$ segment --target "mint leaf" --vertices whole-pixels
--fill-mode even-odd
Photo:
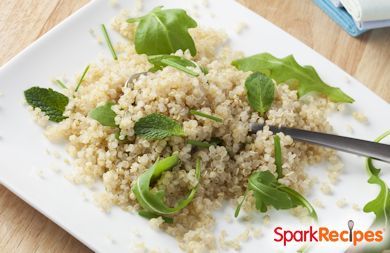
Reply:
[[[283,185],[278,182],[276,178],[271,172],[267,171],[262,171],[260,172],[254,172],[250,177],[248,181],[248,185],[247,190],[241,203],[237,207],[235,213],[235,217],[237,217],[240,211],[242,204],[245,200],[248,191],[252,191],[255,198],[256,204],[256,208],[261,212],[266,212],[268,207],[269,206],[273,206],[276,210],[283,209],[290,209],[298,206],[299,205],[303,206],[308,209],[310,216],[317,220],[317,215],[314,209],[311,205],[302,195],[290,188]]]
[[[276,172],[278,176],[278,178],[282,178],[283,177],[282,164],[282,153],[281,149],[280,138],[278,135],[274,135],[274,148],[275,158]]]
[[[273,102],[274,98],[275,86],[273,82],[270,78],[259,72],[255,72],[248,77],[245,82],[245,87],[247,92],[247,96],[248,102],[252,108],[254,110],[258,112],[262,115],[269,110]]]
[[[150,140],[154,140],[163,139],[172,136],[185,136],[182,126],[177,122],[164,115],[156,113],[154,113],[142,118],[136,122],[134,128],[135,134],[143,137]]]
[[[97,107],[91,111],[90,110],[89,117],[97,121],[104,126],[112,127],[116,127],[115,119],[116,115],[116,113],[110,108],[115,104],[111,102],[107,102],[105,105]]]
[[[150,63],[151,63],[155,66],[148,71],[153,72],[155,72],[162,69],[167,66],[170,66],[186,73],[193,76],[199,76],[199,73],[198,73],[188,67],[196,68],[198,66],[194,62],[182,57],[173,55],[153,55],[155,56],[150,56],[148,59]]]
[[[238,60],[232,62],[233,65],[240,70],[245,71],[261,72],[273,79],[278,83],[288,83],[293,84],[298,91],[299,96],[303,96],[311,92],[316,92],[327,97],[334,102],[341,102],[352,103],[354,100],[338,88],[330,86],[321,80],[315,69],[311,66],[302,66],[297,63],[294,57],[290,55],[284,58],[277,58],[267,52]]]
[[[148,212],[149,216],[151,212],[156,215],[169,215],[174,214],[178,212],[184,208],[192,201],[196,194],[197,190],[197,186],[190,191],[189,195],[185,198],[177,202],[177,204],[173,207],[168,206],[164,203],[164,199],[165,191],[152,191],[150,186],[153,181],[158,180],[162,173],[175,167],[180,161],[178,155],[173,155],[158,161],[149,169],[145,173],[138,177],[135,183],[132,188],[132,190],[135,195],[138,202],[143,209]],[[196,177],[199,181],[200,177],[200,162],[199,158],[196,162]]]
[[[175,53],[179,49],[185,50],[189,49],[193,57],[197,54],[195,44],[191,36],[188,32],[188,29],[197,27],[197,22],[187,15],[186,11],[181,9],[169,9],[163,10],[162,7],[157,7],[145,16],[137,18],[128,19],[127,22],[132,23],[139,22],[136,32],[135,39],[135,48],[138,54],[154,55]]]
[[[376,168],[373,163],[372,158],[367,158],[366,162],[366,166],[368,173],[370,177],[368,181],[371,184],[376,184],[380,187],[380,191],[376,198],[368,203],[364,206],[363,211],[367,213],[373,212],[376,217],[373,224],[375,226],[380,226],[389,227],[390,211],[390,190],[385,181],[380,178],[381,169]],[[388,136],[390,136],[390,131],[385,132],[374,141],[379,142]]]
[[[223,121],[222,119],[213,115],[207,114],[200,111],[194,110],[190,110],[190,114],[206,118],[210,119],[217,122],[222,123]]]
[[[38,108],[48,116],[50,121],[56,122],[60,122],[68,117],[63,116],[65,109],[69,102],[69,98],[62,94],[55,91],[50,88],[49,89],[37,87],[32,87],[24,92],[25,98],[28,104],[34,108]]]

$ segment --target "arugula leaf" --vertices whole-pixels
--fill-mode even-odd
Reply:
[[[318,219],[318,217],[316,212],[314,208],[307,199],[302,196],[301,194],[294,190],[290,188],[285,186],[281,186],[279,189],[284,192],[288,194],[291,199],[293,207],[299,206],[303,206],[304,207],[308,210],[309,214],[309,216],[313,218],[316,222]]]
[[[271,172],[267,171],[263,171],[259,172],[255,172],[249,177],[247,190],[242,201],[237,207],[235,213],[235,217],[237,217],[240,211],[242,205],[246,198],[248,191],[253,191],[254,196],[256,201],[256,208],[261,212],[266,212],[269,205],[273,206],[276,210],[283,209],[290,209],[299,206],[304,206],[308,210],[310,215],[313,219],[317,220],[317,215],[313,207],[302,195],[290,188],[279,183],[276,178]]]
[[[256,208],[262,212],[267,212],[267,205],[272,205],[276,210],[283,209],[288,209],[293,207],[291,199],[288,194],[280,190],[279,189],[279,185],[274,175],[268,171],[263,172],[256,172],[249,178],[248,185],[253,192],[256,199]]]
[[[247,195],[249,191],[248,187],[245,193],[244,192],[243,198],[236,208],[234,215],[235,218],[237,218],[241,209],[243,204],[245,201],[247,197]]]
[[[135,183],[132,188],[132,190],[135,195],[138,202],[143,209],[148,212],[158,215],[169,215],[174,214],[178,212],[184,208],[192,201],[196,194],[198,186],[192,189],[188,196],[186,198],[179,201],[177,203],[173,208],[168,206],[164,203],[164,199],[165,191],[159,191],[155,192],[150,189],[150,185],[162,175],[162,173],[175,167],[180,161],[178,155],[175,154],[171,156],[158,161],[149,169],[145,173],[138,177]],[[199,181],[200,177],[200,158],[196,162],[196,177]]]
[[[116,113],[110,108],[115,104],[111,102],[107,102],[105,105],[97,107],[91,111],[90,110],[89,116],[100,123],[104,126],[112,127],[116,127],[115,119],[116,115]]]
[[[198,66],[194,62],[187,59],[186,58],[174,55],[153,55],[155,56],[150,56],[148,59],[150,63],[151,63],[155,66],[148,71],[153,72],[155,72],[162,69],[167,66],[170,66],[184,72],[188,74],[196,77],[200,74],[194,71],[189,68],[190,67],[196,68]]]
[[[224,121],[221,118],[211,115],[204,113],[200,111],[194,110],[190,110],[190,114],[195,115],[206,118],[210,119],[217,122],[221,123]]]
[[[292,55],[279,59],[268,53],[263,53],[231,62],[233,65],[240,70],[246,71],[261,72],[273,79],[278,83],[296,83],[299,96],[303,96],[311,92],[316,92],[326,96],[333,102],[342,102],[351,103],[355,101],[353,99],[339,89],[328,85],[321,80],[315,69],[311,66],[300,66]]]
[[[274,135],[274,148],[275,158],[276,172],[278,176],[278,179],[283,177],[282,164],[282,153],[281,149],[280,138],[278,135]]]
[[[154,55],[175,53],[179,49],[185,50],[189,49],[192,56],[195,56],[197,52],[196,49],[195,44],[191,36],[188,32],[188,29],[197,27],[197,22],[187,15],[186,11],[181,9],[169,9],[163,10],[162,7],[157,7],[146,15],[138,18],[131,18],[126,21],[130,23],[139,22],[136,32],[135,39],[135,48],[138,54]]]
[[[32,87],[24,92],[25,98],[28,104],[34,108],[38,108],[48,116],[50,121],[57,122],[57,123],[67,118],[63,116],[65,109],[69,102],[69,98],[62,94],[55,91],[50,88],[48,89],[37,87]]]
[[[149,211],[141,210],[137,213],[142,217],[143,217],[147,219],[151,219],[155,218],[162,217],[162,219],[165,221],[163,222],[169,223],[173,223],[173,218],[169,217],[167,217],[161,216]]]
[[[275,86],[273,82],[270,78],[263,74],[259,72],[255,72],[248,77],[245,82],[245,87],[247,92],[247,96],[248,102],[252,108],[254,110],[258,112],[263,116],[265,112],[267,112],[271,106],[273,102],[274,98]]]
[[[138,120],[135,124],[134,131],[135,129],[135,134],[143,137],[150,140],[157,140],[166,138],[172,136],[185,136],[185,134],[182,127],[179,123],[172,119],[164,115],[156,113],[153,113]]]
[[[369,176],[370,176],[368,182],[371,184],[376,184],[380,187],[380,191],[376,198],[371,201],[364,206],[363,211],[367,213],[373,212],[376,217],[373,224],[374,226],[378,225],[379,226],[389,227],[390,209],[390,190],[385,181],[380,178],[381,169],[376,168],[373,163],[372,158],[367,158],[366,162],[366,166]],[[385,132],[374,141],[379,142],[388,136],[390,136],[390,131]]]
[[[114,60],[118,60],[118,58],[114,48],[112,44],[111,40],[109,36],[106,28],[104,24],[102,24],[101,27],[104,37],[109,48],[111,53]]]

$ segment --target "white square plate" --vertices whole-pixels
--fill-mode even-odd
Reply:
[[[0,69],[0,91],[5,94],[0,98],[0,182],[12,191],[94,250],[101,252],[132,252],[135,248],[135,244],[141,240],[151,248],[173,252],[180,251],[175,240],[163,233],[152,230],[146,221],[136,215],[114,208],[110,214],[105,214],[90,201],[86,203],[84,194],[91,195],[86,187],[73,185],[64,178],[65,169],[70,170],[61,164],[63,173],[55,173],[50,167],[60,163],[57,159],[47,156],[46,149],[57,150],[64,155],[63,147],[52,144],[46,140],[40,127],[36,125],[23,104],[23,91],[34,85],[51,87],[51,77],[62,75],[72,76],[76,72],[80,73],[85,66],[103,52],[109,57],[109,51],[100,45],[90,35],[90,28],[97,29],[101,23],[109,23],[111,19],[119,13],[119,9],[111,8],[108,0],[95,0],[67,19],[21,53]],[[347,106],[347,111],[357,111],[365,113],[369,120],[369,124],[361,124],[354,120],[350,113],[340,113],[330,119],[339,134],[355,136],[364,139],[372,139],[390,128],[390,109],[388,104],[339,68],[305,45],[259,16],[232,0],[211,0],[208,8],[202,7],[200,1],[164,0],[147,0],[144,8],[145,12],[156,6],[163,5],[167,7],[188,8],[198,3],[200,17],[193,17],[202,25],[225,30],[230,36],[232,45],[235,49],[243,51],[248,55],[266,51],[280,57],[294,53],[299,63],[313,65],[325,81],[341,88],[356,100],[355,104]],[[313,194],[309,196],[310,201],[319,198],[326,205],[326,209],[318,209],[320,223],[335,228],[346,229],[346,224],[349,219],[355,220],[356,228],[366,229],[373,220],[373,215],[354,211],[349,206],[343,209],[337,208],[335,202],[344,197],[351,203],[358,203],[361,207],[377,193],[377,188],[367,183],[367,178],[362,159],[352,155],[342,154],[346,168],[340,183],[334,188],[332,196],[325,196],[318,191],[319,185],[315,186]],[[274,252],[278,249],[282,249],[282,245],[273,241],[273,229],[279,224],[285,224],[295,218],[283,211],[278,215],[271,213],[272,223],[265,227],[259,220],[252,225],[261,227],[264,235],[260,240],[251,240],[243,245],[242,252],[255,252],[261,244],[262,252]],[[217,213],[218,219],[217,231],[223,228],[229,231],[241,231],[246,227],[235,223],[227,224],[222,217],[227,214],[233,216],[233,211],[230,207]],[[341,252],[349,246],[345,243],[335,244],[322,244],[312,252]],[[239,22],[245,22],[250,27],[238,36],[231,28]],[[317,168],[307,169],[312,174],[319,175],[322,183],[326,181],[326,172]],[[134,7],[134,1],[120,0],[120,7],[129,9]],[[294,252],[300,245],[283,248],[284,252]],[[347,129],[347,124],[352,126],[354,131],[352,135]],[[136,235],[135,230],[141,231],[141,235]]]

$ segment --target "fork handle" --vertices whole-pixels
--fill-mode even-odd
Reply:
[[[270,130],[274,133],[282,132],[283,133],[291,136],[295,140],[323,146],[326,147],[346,152],[362,156],[368,157],[390,163],[390,145],[358,139],[324,133],[316,132],[293,128],[269,126]],[[253,125],[251,131],[252,132],[256,132],[263,129],[263,125]]]

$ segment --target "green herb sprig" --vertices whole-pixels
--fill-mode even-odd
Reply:
[[[206,118],[210,119],[216,122],[222,123],[223,121],[224,120],[220,118],[209,114],[207,114],[197,110],[190,110],[190,114]]]
[[[132,188],[132,190],[135,195],[138,202],[143,209],[143,211],[151,217],[151,215],[163,216],[175,214],[187,206],[194,198],[198,189],[198,185],[191,190],[187,197],[177,202],[177,204],[173,207],[169,207],[164,203],[165,195],[165,191],[151,191],[151,184],[160,178],[162,174],[166,171],[171,169],[177,165],[180,161],[179,157],[175,154],[171,156],[158,161],[149,169],[145,173],[138,177],[135,183]],[[196,162],[196,167],[195,172],[197,180],[200,180],[201,163],[199,158]]]
[[[330,86],[322,81],[315,69],[311,66],[302,66],[297,63],[294,57],[290,55],[284,58],[278,58],[268,53],[263,53],[237,60],[232,62],[233,65],[240,70],[256,72],[260,72],[268,76],[273,79],[278,83],[287,83],[291,84],[291,88],[297,89],[300,97],[312,92],[316,92],[327,97],[334,102],[342,102],[351,103],[355,101],[352,98],[337,88]]]
[[[193,146],[195,146],[201,148],[208,148],[214,145],[210,144],[212,143],[202,141],[192,140],[188,140],[187,143]]]
[[[275,158],[276,172],[278,176],[278,179],[283,177],[282,164],[282,153],[280,141],[280,137],[278,135],[274,135],[274,148]]]
[[[256,209],[262,212],[267,212],[267,206],[273,206],[276,210],[283,209],[290,209],[299,206],[303,206],[309,211],[309,215],[315,220],[319,219],[318,218],[314,208],[303,196],[294,190],[290,188],[279,183],[276,178],[271,172],[267,171],[260,172],[254,172],[250,177],[248,181],[248,187],[243,199],[239,204],[236,209],[235,213],[235,217],[237,217],[249,191],[252,191],[256,201]]]
[[[138,120],[135,124],[134,130],[136,135],[143,137],[149,140],[158,140],[173,136],[185,136],[184,130],[180,124],[176,121],[162,114],[157,113],[153,113]]]
[[[369,202],[364,206],[363,211],[367,213],[373,212],[376,216],[373,224],[375,226],[382,226],[387,228],[390,227],[389,221],[390,217],[390,190],[388,186],[385,181],[380,178],[381,169],[375,167],[373,163],[372,158],[366,158],[366,165],[367,171],[370,176],[368,182],[371,184],[375,184],[380,187],[380,191],[376,198]],[[387,131],[376,139],[375,140],[376,142],[380,142],[388,136],[390,136],[390,131]]]
[[[150,220],[151,219],[155,218],[162,217],[163,221],[166,223],[173,223],[173,218],[169,217],[162,216],[157,214],[153,212],[142,210],[141,209],[138,213],[140,216]]]
[[[90,65],[88,65],[84,70],[81,77],[80,78],[75,90],[76,93],[78,91],[81,84],[83,82],[86,75],[90,67]]]
[[[69,102],[69,98],[64,95],[49,88],[32,87],[24,92],[24,95],[27,103],[34,108],[38,108],[49,117],[49,120],[57,123],[62,121],[68,117],[63,116],[65,109]]]
[[[67,89],[67,87],[61,80],[57,79],[58,80],[53,81],[59,85],[57,86],[59,86],[64,89]]]
[[[103,35],[107,44],[109,48],[111,53],[114,60],[118,60],[118,59],[117,55],[113,46],[110,38],[106,28],[104,24],[101,24],[101,27]]]
[[[267,112],[271,106],[274,100],[275,85],[271,79],[265,75],[259,72],[255,72],[248,77],[245,82],[245,87],[247,92],[247,96],[248,102],[252,109],[258,112],[263,116],[265,112]]]
[[[154,66],[148,71],[153,72],[155,72],[162,69],[167,66],[170,66],[186,73],[190,75],[195,77],[199,76],[199,73],[189,68],[196,68],[197,64],[192,61],[187,59],[183,57],[172,55],[155,55],[153,56],[148,57],[149,62],[153,64]]]
[[[194,41],[188,31],[188,29],[197,27],[197,22],[187,15],[186,11],[181,9],[162,9],[162,7],[157,7],[144,16],[136,18],[131,18],[126,21],[130,23],[139,22],[135,36],[135,49],[138,54],[155,55],[159,55],[164,54],[168,55],[174,53],[180,49],[184,51],[188,49],[193,57],[197,53]]]
[[[97,121],[104,126],[112,127],[116,127],[115,119],[116,115],[116,113],[111,109],[114,104],[115,103],[109,102],[105,103],[107,104],[98,107],[89,112],[89,117]]]

